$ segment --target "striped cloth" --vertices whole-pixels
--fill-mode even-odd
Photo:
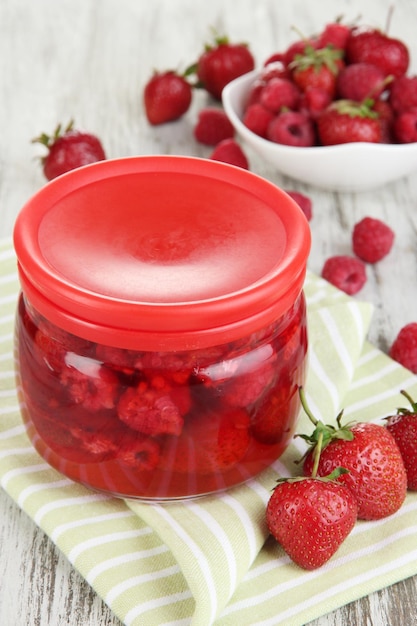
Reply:
[[[219,496],[163,505],[123,500],[96,493],[70,481],[48,466],[31,447],[20,418],[13,371],[13,326],[18,286],[15,258],[10,239],[0,241],[0,424],[0,478],[2,487],[50,538],[127,626],[210,626],[251,626],[300,625],[364,595],[417,573],[417,494],[409,493],[401,510],[389,518],[376,522],[358,522],[351,534],[331,560],[319,570],[307,572],[294,565],[276,542],[268,536],[264,518],[265,507],[277,477],[294,473],[294,461],[304,450],[304,440],[296,438],[282,457],[258,478]],[[379,421],[404,403],[399,391],[404,388],[417,398],[417,378],[367,343],[365,339],[372,314],[372,306],[347,297],[313,274],[308,274],[305,286],[310,337],[309,370],[306,393],[312,411],[328,423],[344,406],[346,419]],[[301,414],[298,431],[312,432],[307,418]]]

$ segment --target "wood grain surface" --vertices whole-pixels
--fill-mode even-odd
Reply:
[[[30,140],[42,132],[52,132],[58,122],[66,123],[70,119],[102,138],[108,157],[163,153],[208,156],[209,151],[193,141],[192,130],[199,109],[209,102],[203,92],[196,92],[191,109],[180,122],[152,129],[146,121],[142,104],[142,88],[154,69],[183,69],[196,59],[211,36],[211,28],[235,41],[248,42],[259,64],[272,53],[282,49],[297,37],[291,28],[295,26],[306,35],[317,31],[341,13],[349,23],[360,15],[360,21],[384,28],[392,0],[354,0],[309,2],[305,0],[175,0],[35,0],[0,0],[0,236],[10,236],[18,210],[45,182],[37,159],[43,152]],[[369,339],[385,352],[402,326],[417,319],[417,174],[375,191],[356,194],[336,193],[309,187],[284,177],[248,150],[251,169],[283,187],[307,193],[313,201],[312,250],[308,268],[319,274],[327,256],[350,252],[352,225],[367,215],[385,220],[396,232],[395,248],[387,258],[368,270],[368,282],[357,298],[372,302],[375,309]],[[121,624],[50,541],[1,489],[0,494],[0,624],[7,626],[116,626]],[[417,623],[417,576],[361,599],[309,624],[312,626],[412,626]],[[397,0],[389,31],[409,44],[413,67],[417,69],[417,3],[412,0]]]

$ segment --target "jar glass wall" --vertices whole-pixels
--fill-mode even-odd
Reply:
[[[294,305],[279,320],[255,333],[229,343],[195,350],[165,352],[122,349],[82,339],[61,329],[38,314],[22,295],[20,299],[17,320],[18,374],[28,435],[37,451],[55,468],[72,479],[93,488],[121,496],[161,500],[201,495],[225,489],[254,477],[277,459],[284,450],[293,434],[299,409],[298,386],[304,383],[306,365],[307,339],[305,301],[302,292]]]

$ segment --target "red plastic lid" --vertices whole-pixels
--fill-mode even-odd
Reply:
[[[96,342],[137,349],[188,349],[217,344],[244,336],[277,319],[292,305],[302,288],[310,245],[310,227],[296,203],[272,183],[248,171],[211,160],[176,156],[145,156],[104,161],[74,170],[45,185],[21,210],[15,226],[14,239],[23,291],[33,306],[50,321],[73,333]]]

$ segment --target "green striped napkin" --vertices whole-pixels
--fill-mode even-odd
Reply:
[[[294,472],[294,460],[304,451],[302,439],[295,439],[286,452],[273,466],[257,478],[224,494],[181,503],[149,504],[118,499],[91,491],[70,481],[48,466],[31,447],[20,418],[13,371],[13,328],[16,300],[19,289],[11,240],[2,240],[0,244],[0,484],[19,505],[49,536],[126,626],[186,626],[235,626],[300,625],[366,594],[417,573],[417,494],[410,493],[400,511],[392,517],[376,522],[359,522],[335,556],[323,567],[312,572],[301,570],[290,561],[278,544],[269,538],[264,519],[265,506],[278,475],[288,475]],[[329,421],[344,407],[346,418],[361,420],[380,420],[404,403],[399,389],[405,388],[417,398],[417,378],[365,341],[373,307],[348,297],[312,274],[308,274],[305,286],[308,305],[310,344],[310,363],[306,392],[309,404],[317,416]],[[306,417],[301,415],[298,430],[312,431]]]

